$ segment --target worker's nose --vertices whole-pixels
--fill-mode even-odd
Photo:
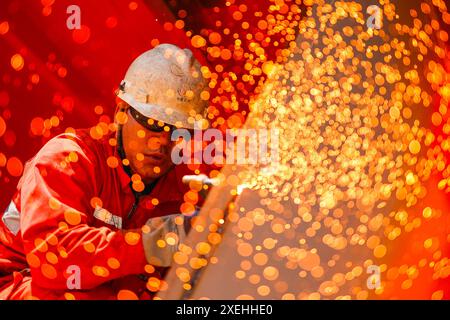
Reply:
[[[168,146],[171,142],[170,132],[161,132],[159,133],[152,133],[149,137],[148,141],[148,145],[150,149],[157,149],[161,147]]]

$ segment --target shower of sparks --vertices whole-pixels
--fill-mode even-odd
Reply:
[[[449,59],[448,34],[433,14],[440,13],[445,24],[449,24],[449,15],[444,1],[423,2],[419,9],[410,9],[408,17],[400,17],[394,4],[384,0],[378,3],[384,14],[383,27],[379,30],[366,28],[365,5],[354,1],[303,1],[305,13],[293,2],[275,1],[266,20],[268,35],[282,33],[287,44],[275,61],[266,61],[252,70],[266,73],[267,78],[250,101],[250,112],[246,122],[248,127],[280,130],[280,163],[270,167],[250,166],[236,174],[245,186],[258,192],[258,202],[244,198],[238,203],[240,210],[229,215],[237,253],[243,259],[233,275],[247,288],[237,298],[317,299],[321,298],[354,299],[410,297],[425,288],[427,295],[416,294],[429,299],[442,299],[445,291],[433,289],[433,281],[448,281],[450,270],[448,255],[450,228],[447,208],[436,199],[447,199],[450,191],[450,168],[448,160],[450,122],[447,112],[450,99],[450,72],[443,62]],[[373,265],[380,267],[380,285],[372,288],[368,283],[377,281],[365,272]],[[256,239],[262,232],[265,238],[260,243]],[[185,282],[191,278],[181,273]],[[185,290],[191,290],[191,285],[184,285]]]

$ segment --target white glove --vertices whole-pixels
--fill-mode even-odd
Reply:
[[[172,263],[173,254],[177,252],[179,244],[183,242],[187,233],[185,226],[188,219],[181,214],[174,214],[171,215],[149,219],[146,224],[149,228],[149,232],[143,232],[142,237],[145,254],[147,262],[155,266],[164,267],[169,267]],[[164,240],[159,242],[159,245],[157,244],[158,240]],[[174,221],[178,220],[179,224]]]

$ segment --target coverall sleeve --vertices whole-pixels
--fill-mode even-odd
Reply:
[[[69,277],[79,273],[81,290],[91,289],[103,283],[126,275],[143,273],[146,261],[141,238],[142,234],[140,230],[128,231],[115,231],[106,227],[93,227],[89,225],[93,218],[90,200],[97,191],[95,182],[96,172],[95,157],[90,149],[85,146],[81,140],[58,137],[49,141],[27,165],[18,189],[21,215],[20,222],[25,254],[31,270],[32,278],[36,285],[44,288],[65,290],[70,289],[68,283],[74,280]]]

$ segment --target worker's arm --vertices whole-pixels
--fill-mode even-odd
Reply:
[[[19,188],[20,212],[20,228],[28,263],[30,264],[33,281],[38,286],[54,289],[67,289],[67,269],[74,271],[77,267],[81,272],[81,289],[90,289],[110,280],[131,274],[143,273],[146,262],[142,240],[142,231],[114,231],[106,227],[95,228],[89,225],[92,209],[89,201],[97,191],[94,181],[96,175],[94,155],[81,141],[60,137],[50,141],[26,167]]]

